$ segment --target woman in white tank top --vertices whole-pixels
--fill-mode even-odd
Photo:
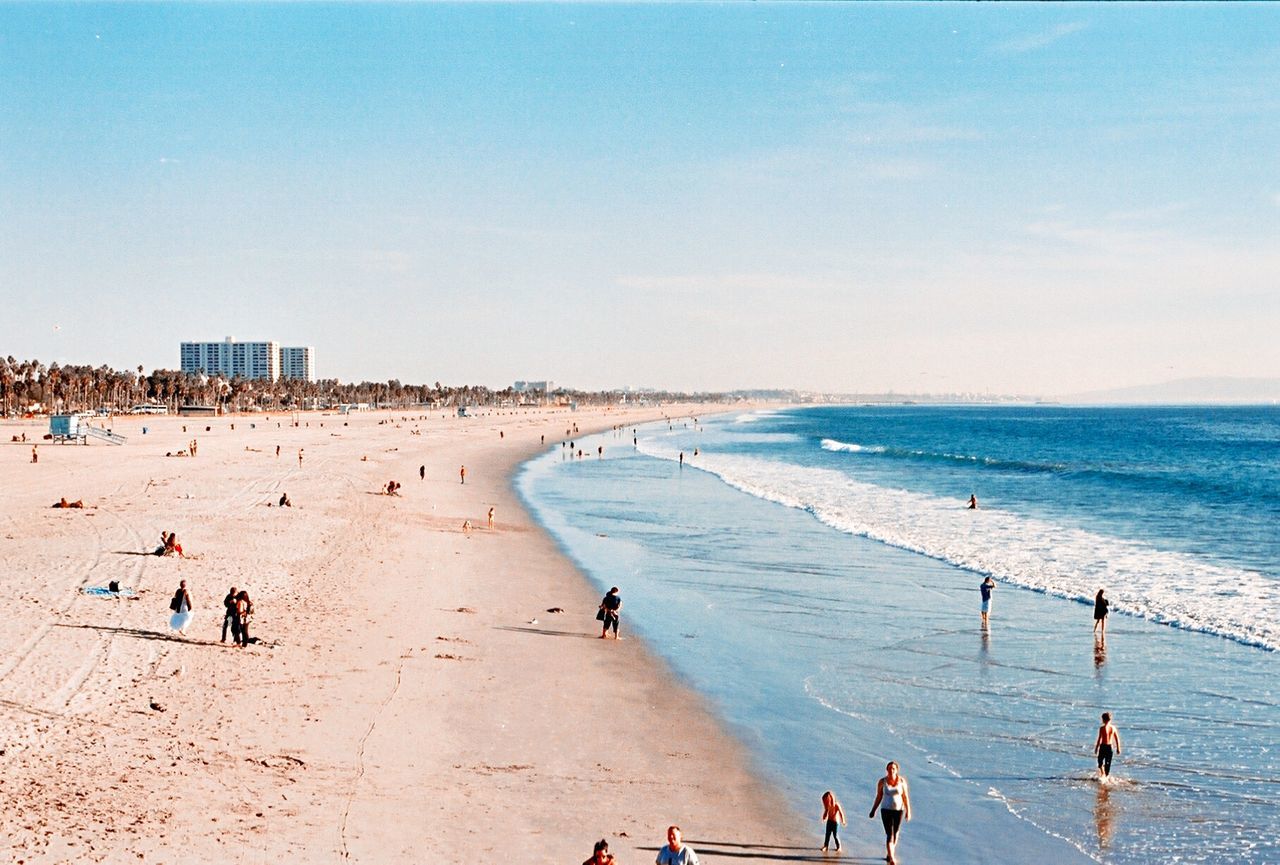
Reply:
[[[878,781],[875,801],[869,814],[869,818],[874,818],[878,808],[886,834],[886,857],[890,865],[896,865],[896,846],[902,822],[910,821],[910,804],[907,780],[899,774],[899,765],[892,761],[887,764],[885,776]]]

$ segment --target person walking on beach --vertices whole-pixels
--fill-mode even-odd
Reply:
[[[607,840],[601,839],[594,844],[592,856],[581,865],[615,865],[615,858],[609,851],[609,846]]]
[[[420,480],[425,480],[425,464],[421,465],[420,466],[419,472],[420,476]]]
[[[231,634],[233,642],[238,645],[239,641],[240,624],[237,601],[237,588],[232,586],[224,599],[224,619],[222,627],[221,642],[226,643],[229,629]]]
[[[841,848],[838,836],[838,824],[846,824],[846,819],[842,807],[831,791],[826,791],[822,796],[823,813],[821,818],[825,824],[825,833],[821,852],[827,852],[829,845],[834,841],[834,849],[838,852]]]
[[[171,628],[184,636],[191,619],[192,604],[185,580],[181,580],[179,586],[170,602],[170,608],[174,614],[171,618],[170,622]]]
[[[275,454],[277,458],[279,458],[281,449],[280,445],[277,444],[275,448]]]
[[[614,586],[604,597],[600,605],[598,617],[603,624],[600,638],[605,639],[610,628],[612,628],[614,639],[618,639],[619,614],[622,604],[618,587]]]
[[[667,833],[668,844],[660,849],[655,860],[655,865],[699,865],[699,860],[693,849],[683,844],[681,828],[674,825],[668,828]]]
[[[1104,597],[1104,589],[1099,589],[1095,597],[1094,612],[1094,626],[1093,631],[1096,636],[1105,642],[1106,620],[1109,609],[1109,600]]]
[[[992,597],[992,593],[996,584],[989,574],[980,585],[981,605],[981,624],[984,629],[989,626],[989,615]]]
[[[1099,781],[1104,781],[1109,777],[1113,759],[1121,753],[1121,747],[1120,736],[1116,727],[1112,722],[1110,712],[1104,712],[1101,716],[1102,723],[1099,728],[1093,749],[1097,759]]]
[[[491,531],[494,527],[495,517],[495,507],[491,506],[488,510],[487,517],[488,527]]]
[[[303,464],[304,454],[304,449],[300,448],[298,452],[298,459],[299,467],[301,468]]]
[[[31,455],[31,464],[38,464],[38,450],[37,452],[38,445],[33,445]]]
[[[896,865],[896,847],[902,823],[910,820],[910,806],[907,780],[899,774],[899,767],[895,760],[886,765],[886,775],[878,780],[876,795],[869,817],[873,819],[879,810],[886,837],[886,859],[890,865]]]
[[[460,468],[460,483],[465,484],[466,469],[464,464]]]

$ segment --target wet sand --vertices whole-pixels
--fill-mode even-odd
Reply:
[[[0,423],[0,713],[5,720],[0,757],[0,834],[16,862],[159,862],[580,862],[606,836],[620,863],[652,862],[669,823],[680,823],[704,861],[819,860],[817,821],[803,822],[754,773],[742,748],[722,730],[705,705],[636,639],[615,642],[598,640],[595,592],[521,508],[509,484],[515,466],[577,423],[580,433],[698,411],[697,407],[603,412],[519,411],[469,418],[379,413],[291,417],[115,418],[127,445],[39,445],[40,463],[30,464],[31,444],[10,444],[16,433],[35,440],[48,428],[45,420]],[[220,644],[221,600],[230,585],[249,590],[256,606],[248,649]],[[197,609],[186,639],[168,630],[168,601],[179,580],[185,578]],[[162,531],[175,531],[190,559],[150,557]],[[80,590],[117,580],[137,599],[92,598]],[[85,510],[50,509],[61,496],[85,502]],[[197,439],[198,457],[165,457]],[[380,494],[391,478],[403,484],[399,497]],[[287,491],[294,508],[272,506]]]

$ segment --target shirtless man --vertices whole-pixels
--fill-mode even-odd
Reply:
[[[1118,730],[1111,720],[1111,715],[1108,711],[1101,714],[1102,723],[1099,728],[1094,747],[1094,752],[1097,758],[1099,779],[1104,780],[1109,777],[1113,756],[1118,756],[1121,752],[1121,742]]]

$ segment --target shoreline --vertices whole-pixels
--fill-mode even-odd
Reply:
[[[626,625],[617,644],[594,639],[595,592],[524,508],[512,484],[521,464],[576,421],[582,434],[725,406],[667,407],[628,411],[532,412],[402,421],[402,413],[299,417],[302,427],[285,427],[285,416],[141,419],[123,448],[42,445],[40,465],[27,465],[31,442],[0,451],[12,505],[0,539],[0,558],[6,566],[6,630],[0,633],[0,710],[13,721],[0,823],[16,857],[28,861],[263,861],[280,856],[393,863],[476,855],[530,862],[581,861],[602,836],[623,862],[649,861],[673,822],[707,861],[759,844],[817,851],[801,821],[712,712]],[[223,583],[247,586],[255,598],[258,643],[239,653],[216,643]],[[197,609],[189,640],[174,639],[165,626],[167,597],[180,577],[188,579]],[[141,555],[160,529],[176,530],[190,561]],[[115,579],[139,592],[137,601],[89,598],[78,589]],[[163,458],[194,436],[200,441],[197,458]],[[48,509],[62,495],[86,500],[84,512]],[[403,484],[400,498],[376,494],[388,477]],[[31,423],[0,423],[2,439],[25,430]],[[267,507],[283,490],[294,500],[293,509]],[[495,531],[484,528],[489,505],[497,509]]]

